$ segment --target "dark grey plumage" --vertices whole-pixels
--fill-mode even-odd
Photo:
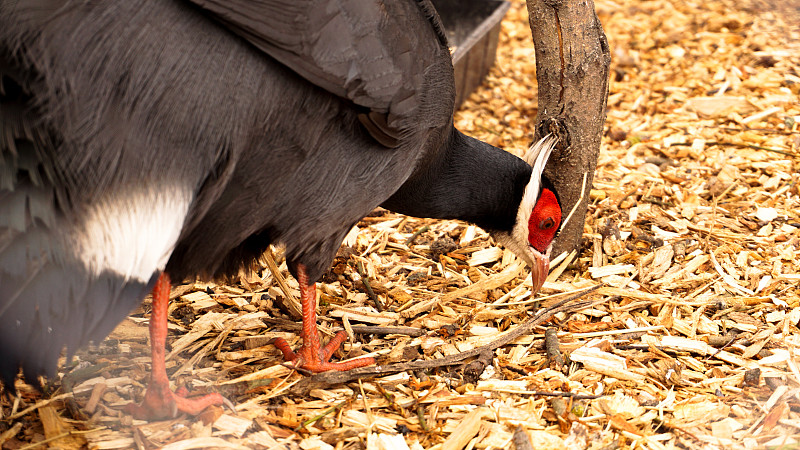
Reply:
[[[420,215],[471,219],[489,228],[510,228],[531,169],[526,163],[502,151],[460,135],[453,127],[453,71],[439,21],[427,0],[243,1],[110,0],[94,2],[59,0],[0,0],[0,325],[0,379],[10,384],[21,365],[27,378],[53,373],[59,351],[103,338],[142,299],[162,269],[176,281],[188,276],[221,277],[253,264],[270,243],[285,243],[288,261],[305,265],[312,281],[321,277],[350,227],[379,204]],[[425,192],[442,192],[442,197],[428,201]],[[467,154],[473,163],[458,163]]]

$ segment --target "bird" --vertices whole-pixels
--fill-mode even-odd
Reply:
[[[347,232],[376,207],[419,217],[466,220],[483,228],[530,266],[533,288],[539,290],[547,274],[552,243],[561,224],[561,206],[555,189],[542,173],[556,142],[552,137],[538,141],[523,159],[458,131],[454,126],[454,72],[442,23],[430,0],[109,0],[101,2],[62,0],[0,0],[0,380],[11,393],[20,370],[27,381],[55,374],[59,355],[70,357],[84,344],[102,339],[152,292],[151,375],[142,404],[130,404],[129,413],[148,419],[198,413],[211,405],[232,405],[217,392],[196,399],[170,390],[164,359],[170,283],[190,278],[225,279],[255,266],[270,245],[283,245],[289,270],[299,283],[303,312],[302,347],[295,351],[283,339],[274,342],[290,365],[312,372],[344,370],[376,363],[372,357],[332,363],[330,358],[346,337],[342,332],[322,346],[316,327],[316,283],[326,271]]]

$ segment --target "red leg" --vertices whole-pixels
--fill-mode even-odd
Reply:
[[[287,341],[281,338],[276,338],[273,343],[284,354],[284,359],[293,363],[296,367],[305,369],[312,372],[321,372],[331,370],[344,371],[359,367],[375,364],[374,358],[369,357],[361,358],[346,362],[334,363],[328,361],[332,355],[346,339],[346,333],[342,331],[338,332],[326,345],[321,347],[320,337],[317,330],[316,317],[316,292],[315,283],[310,283],[304,265],[298,265],[298,280],[301,292],[302,316],[303,327],[301,334],[303,341],[302,347],[296,352],[292,351]]]
[[[143,401],[140,405],[132,404],[127,405],[125,410],[136,418],[150,420],[174,417],[180,412],[197,415],[210,405],[225,405],[233,410],[233,406],[228,400],[216,393],[190,399],[184,397],[185,391],[174,393],[170,391],[165,362],[165,349],[167,333],[167,316],[170,286],[170,279],[166,273],[162,273],[153,288],[153,296],[152,311],[149,326],[151,338],[151,349],[152,363],[150,380]]]

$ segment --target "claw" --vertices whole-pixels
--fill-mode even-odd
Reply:
[[[302,347],[295,352],[290,347],[287,341],[281,338],[274,339],[273,343],[283,354],[285,360],[293,365],[287,366],[299,371],[315,373],[331,370],[343,371],[375,364],[374,358],[370,357],[361,358],[345,362],[333,363],[329,361],[334,352],[340,347],[347,337],[344,331],[338,332],[325,346],[321,346],[320,338],[316,326],[316,291],[314,283],[309,283],[304,265],[298,265],[298,274],[297,278],[300,286],[303,321],[303,326],[301,334],[303,341]]]
[[[166,373],[165,356],[165,349],[167,330],[167,310],[169,298],[170,281],[168,275],[162,273],[153,289],[153,308],[150,320],[152,363],[150,380],[142,404],[127,404],[124,410],[138,419],[152,420],[176,417],[181,412],[196,416],[209,406],[223,406],[235,412],[234,405],[227,399],[220,394],[214,393],[195,398],[186,398],[188,391],[182,387],[173,392],[169,389],[169,380]]]
[[[237,413],[234,405],[231,401],[224,397],[222,397],[223,402],[222,406],[234,415],[238,414]]]

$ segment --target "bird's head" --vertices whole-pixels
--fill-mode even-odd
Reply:
[[[501,233],[495,236],[500,243],[511,250],[530,266],[534,293],[539,290],[548,274],[550,254],[552,249],[552,243],[561,225],[562,211],[557,197],[553,189],[543,182],[542,173],[557,140],[549,135],[534,144],[523,158],[532,168],[531,178],[525,188],[517,213],[516,221],[510,233]]]

